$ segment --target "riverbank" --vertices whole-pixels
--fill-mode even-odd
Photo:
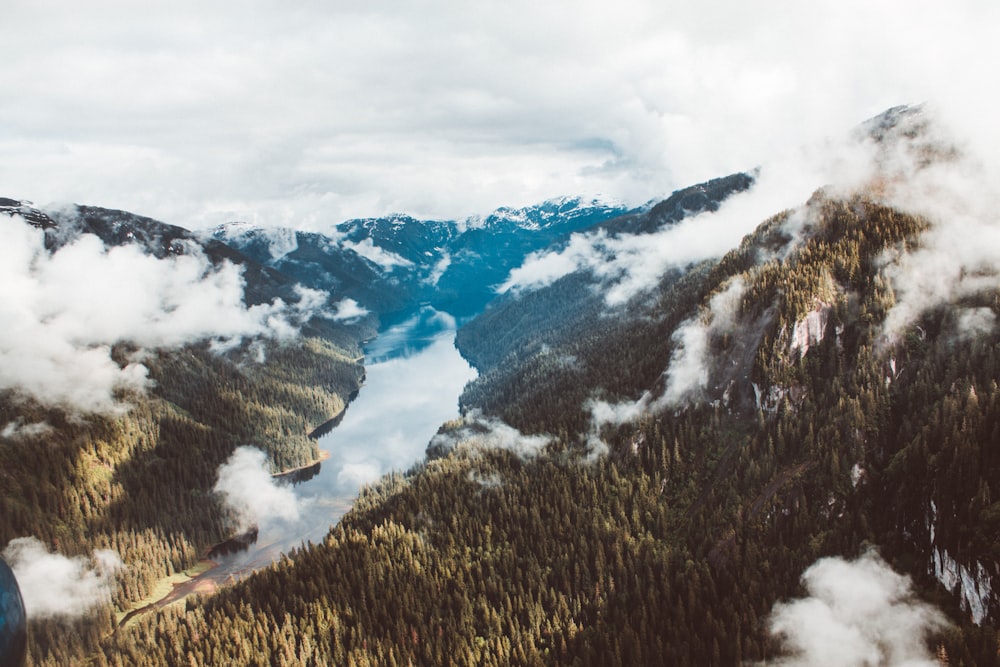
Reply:
[[[203,593],[209,594],[216,591],[218,583],[204,575],[219,565],[214,561],[205,559],[200,561],[194,566],[181,572],[172,574],[157,581],[149,595],[131,605],[129,609],[116,613],[116,625],[115,632],[125,627],[137,617],[151,610],[161,608],[173,603],[181,601],[189,595]]]
[[[318,458],[301,466],[295,467],[272,473],[272,478],[279,479],[301,473],[310,469],[330,459],[331,453],[327,450],[320,449]]]

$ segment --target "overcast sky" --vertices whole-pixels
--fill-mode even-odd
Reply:
[[[449,219],[566,194],[603,195],[638,203],[706,178],[756,166],[847,132],[853,125],[895,104],[929,102],[962,127],[990,132],[995,106],[1000,6],[994,2],[857,1],[847,0],[745,2],[454,0],[342,2],[246,0],[242,3],[5,0],[0,19],[0,195],[29,199],[38,204],[75,202],[124,208],[194,229],[235,219],[318,228],[352,217],[398,212]]]

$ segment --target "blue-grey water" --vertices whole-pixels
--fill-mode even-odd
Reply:
[[[318,543],[346,511],[362,486],[393,470],[405,470],[424,458],[426,446],[442,423],[458,416],[458,399],[466,383],[475,378],[476,373],[460,355],[454,345],[456,323],[451,316],[426,307],[411,318],[382,332],[365,346],[366,379],[357,397],[349,406],[342,422],[319,440],[320,449],[329,453],[329,458],[321,463],[318,475],[291,487],[300,501],[300,518],[296,521],[260,520],[257,541],[246,550],[224,557],[211,576],[219,582],[230,574],[240,576],[265,565],[306,542]]]

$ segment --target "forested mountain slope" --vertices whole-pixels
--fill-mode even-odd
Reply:
[[[509,291],[459,330],[456,342],[461,352],[482,374],[463,394],[463,407],[482,409],[524,429],[557,432],[564,427],[579,431],[583,426],[585,401],[597,386],[620,392],[624,389],[615,385],[614,374],[624,371],[640,386],[649,386],[668,364],[669,356],[657,341],[670,335],[679,320],[660,317],[647,299],[637,299],[623,305],[624,311],[609,317],[599,266],[574,270],[536,289]],[[596,225],[574,239],[626,239],[636,239],[635,243],[657,243],[650,234],[668,232],[680,221],[717,208],[730,195],[746,190],[753,183],[751,176],[740,173],[679,190],[646,212],[618,217]],[[690,265],[668,269],[659,279],[658,300],[682,314],[693,306],[685,286],[699,278],[700,270]],[[542,406],[549,415],[558,415],[563,424],[534,428],[513,414],[523,405]],[[603,354],[606,347],[613,347],[617,354]],[[563,249],[558,245],[546,252],[554,254]],[[584,368],[583,357],[593,366]],[[622,364],[622,354],[631,358]]]
[[[188,231],[124,212],[86,207],[48,213],[5,198],[0,219],[8,239],[2,303],[6,313],[0,391],[0,546],[24,537],[61,556],[86,558],[103,548],[122,560],[110,580],[114,606],[123,611],[148,594],[159,579],[192,566],[212,545],[228,538],[238,526],[213,490],[217,469],[238,446],[251,444],[266,452],[270,470],[289,469],[316,461],[319,453],[310,432],[342,412],[363,378],[358,340],[371,330],[328,319],[317,295],[301,291],[291,278],[258,264],[217,240],[202,244]],[[33,617],[29,634],[33,664],[77,664],[116,623],[112,608],[97,596],[87,614],[70,613],[47,620],[42,612]],[[128,317],[128,309],[142,311],[141,327]],[[89,369],[72,381],[74,363]],[[67,610],[77,603],[63,592]],[[105,300],[113,306],[90,309]]]
[[[852,558],[873,547],[949,615],[950,626],[935,628],[926,648],[954,665],[996,665],[998,608],[992,585],[997,571],[996,500],[1000,399],[995,266],[956,269],[958,288],[915,306],[910,279],[920,279],[918,260],[938,241],[933,221],[892,206],[891,183],[880,179],[852,192],[818,190],[806,205],[768,218],[731,253],[668,275],[625,302],[594,301],[593,326],[546,330],[543,317],[523,340],[501,341],[485,376],[465,397],[466,417],[445,425],[430,446],[436,458],[405,475],[395,475],[365,493],[325,541],[197,604],[150,619],[105,644],[100,662],[148,664],[418,664],[733,665],[773,659],[783,651],[767,620],[775,603],[800,593],[799,575],[819,557],[837,555]],[[508,311],[531,314],[533,291],[525,291]],[[565,278],[551,282],[551,304],[566,289]],[[537,330],[546,344],[533,350]]]

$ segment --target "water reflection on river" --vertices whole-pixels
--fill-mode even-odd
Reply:
[[[302,502],[300,520],[293,522],[265,521],[260,525],[258,539],[248,550],[224,557],[213,573],[213,580],[222,581],[231,574],[238,575],[263,566],[306,541],[318,543],[349,507],[361,486],[393,470],[406,469],[424,457],[426,445],[442,423],[457,416],[459,396],[465,384],[475,378],[475,372],[454,348],[455,322],[450,316],[425,307],[414,317],[383,332],[366,347],[366,381],[357,398],[351,403],[341,424],[320,439],[320,448],[329,452],[330,458],[321,464],[318,474],[293,488]]]

